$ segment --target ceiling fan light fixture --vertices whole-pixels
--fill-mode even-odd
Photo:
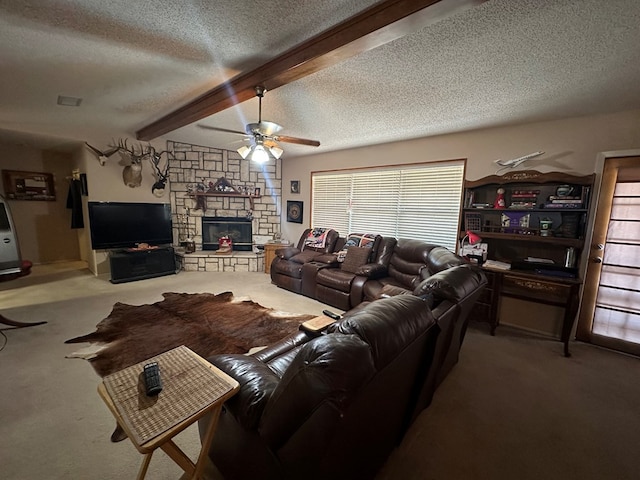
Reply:
[[[236,150],[241,156],[244,159],[246,159],[251,152],[252,150],[253,149],[245,145]]]
[[[259,164],[266,163],[269,159],[269,153],[265,149],[263,145],[259,144],[251,148],[252,152],[249,159]]]
[[[272,154],[275,159],[279,159],[282,155],[283,154],[283,150],[280,148],[276,146],[273,146],[269,148],[269,152]]]

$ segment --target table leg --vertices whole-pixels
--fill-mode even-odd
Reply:
[[[146,475],[147,470],[151,460],[153,452],[150,452],[146,454],[145,453],[142,464],[139,471],[137,478],[137,480],[143,480]]]
[[[182,468],[188,475],[192,475],[195,470],[195,465],[189,458],[172,440],[168,440],[166,443],[162,444],[160,448]]]
[[[203,439],[200,454],[199,454],[193,478],[195,480],[201,478],[208,456],[210,447],[216,431],[217,425],[222,407],[222,403],[211,410],[210,415],[211,421]]]

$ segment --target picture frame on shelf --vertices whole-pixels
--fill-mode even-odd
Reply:
[[[295,223],[299,223],[299,224],[303,223],[303,201],[287,201],[287,222]]]

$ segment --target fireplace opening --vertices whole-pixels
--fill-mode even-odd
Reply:
[[[219,246],[219,238],[226,236],[232,239],[232,248],[236,251],[252,251],[252,221],[245,218],[233,217],[202,217],[202,250],[218,250]]]

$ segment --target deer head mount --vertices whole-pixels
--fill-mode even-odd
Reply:
[[[156,197],[160,197],[164,195],[169,172],[169,164],[170,164],[168,156],[173,154],[170,151],[164,150],[160,152],[156,152],[154,148],[150,146],[150,154],[149,158],[154,169],[155,173],[156,181],[152,187],[152,192]],[[167,160],[164,169],[160,169],[161,156],[166,153],[167,155]]]
[[[104,152],[92,146],[86,142],[85,143],[98,157],[100,164],[104,166],[109,157],[119,152],[129,163],[123,168],[123,180],[126,185],[132,188],[140,187],[142,179],[142,161],[147,158],[151,163],[154,169],[154,174],[156,181],[152,187],[152,192],[155,196],[160,197],[164,195],[169,171],[169,160],[168,157],[164,169],[160,169],[161,158],[163,154],[171,155],[171,152],[164,150],[158,153],[153,146],[140,144],[136,145],[129,145],[127,139],[120,139],[116,145],[110,145],[110,149]]]

